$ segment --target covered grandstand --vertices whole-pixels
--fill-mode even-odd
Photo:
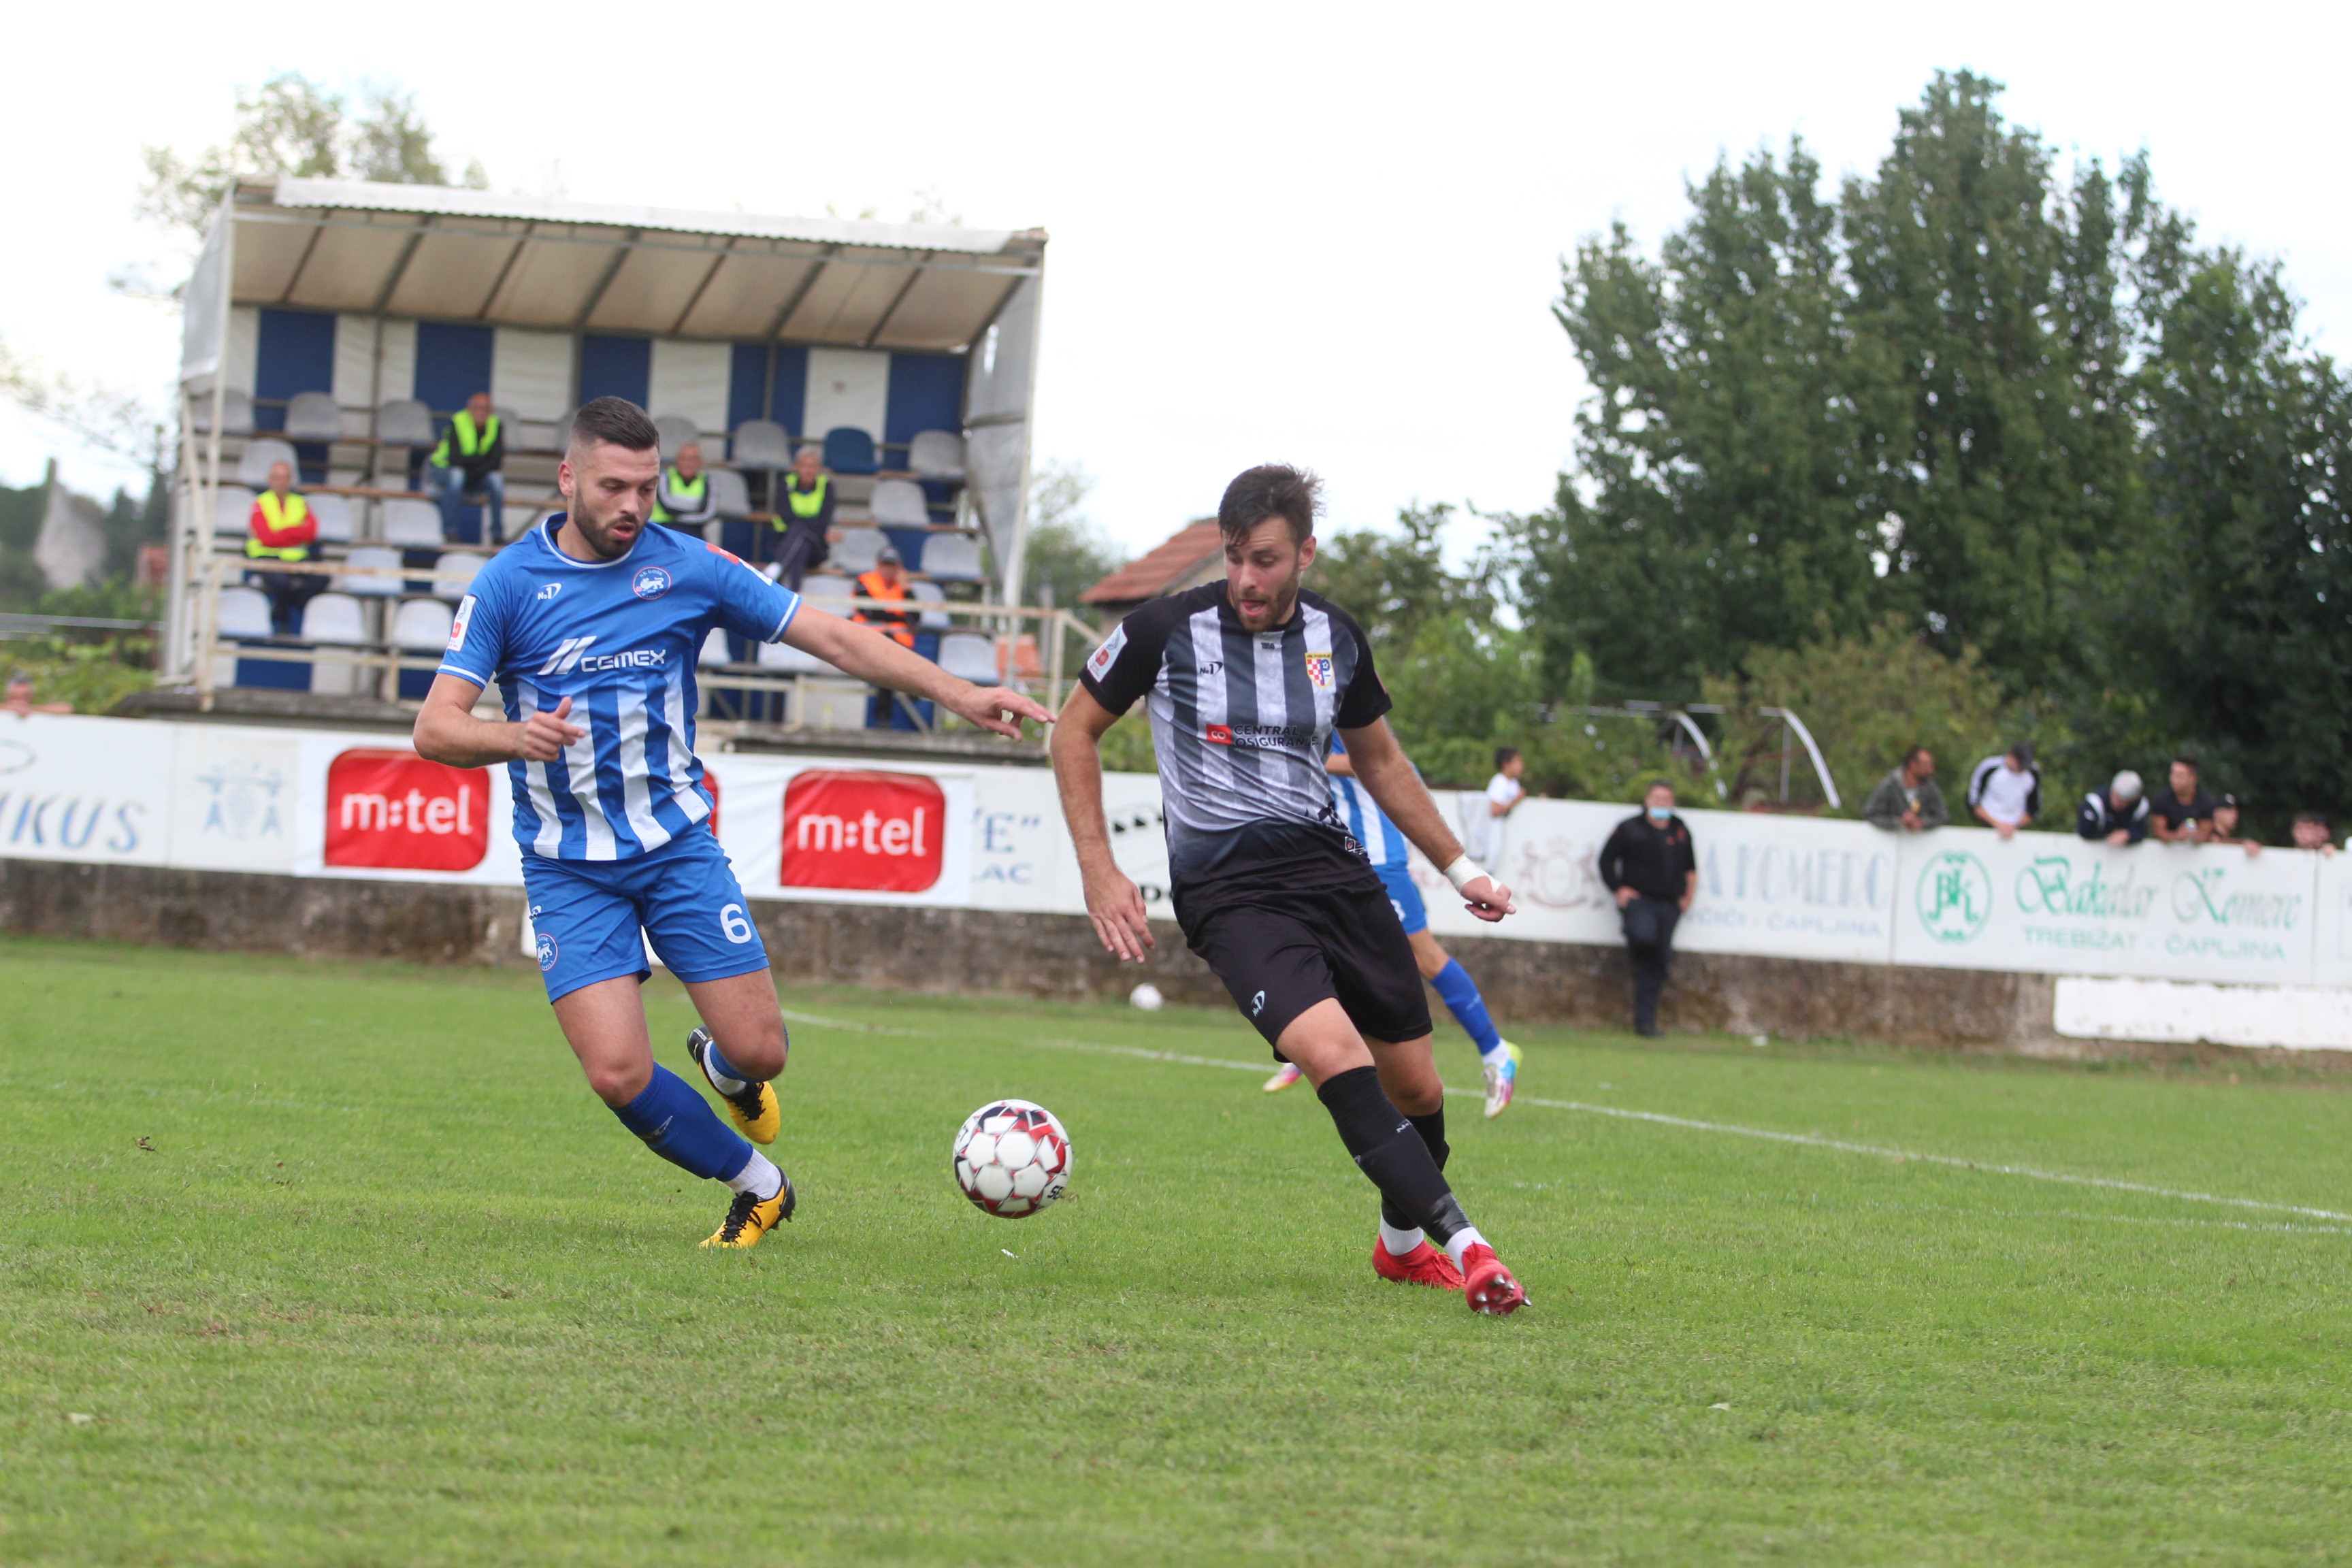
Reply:
[[[835,565],[855,573],[885,542],[898,545],[926,599],[1017,605],[1025,532],[1030,424],[1045,241],[1044,233],[619,206],[435,187],[286,177],[241,184],[223,205],[188,283],[182,370],[182,445],[166,658],[170,675],[353,694],[376,679],[361,661],[331,668],[303,648],[365,647],[383,656],[382,698],[418,695],[436,629],[487,549],[479,499],[453,535],[419,485],[443,420],[487,389],[506,431],[506,538],[554,508],[556,458],[573,407],[612,394],[644,405],[664,428],[666,448],[695,437],[714,467],[715,542],[745,555],[765,519],[771,483],[803,440],[824,446],[836,487]],[[274,459],[292,462],[318,515],[327,586],[296,639],[266,637],[236,585],[247,511]],[[794,674],[791,651],[729,647],[705,659]]]

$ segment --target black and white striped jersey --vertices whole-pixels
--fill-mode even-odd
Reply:
[[[1158,758],[1172,892],[1181,907],[1187,892],[1228,877],[1274,875],[1294,889],[1375,882],[1363,853],[1337,815],[1324,760],[1333,729],[1361,729],[1391,708],[1362,632],[1351,617],[1318,595],[1303,591],[1287,623],[1255,634],[1242,626],[1219,581],[1147,604],[1127,617],[1087,663],[1080,680],[1094,700],[1117,715],[1145,695]]]

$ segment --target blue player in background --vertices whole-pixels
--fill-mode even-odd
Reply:
[[[1485,1115],[1490,1119],[1500,1115],[1513,1099],[1522,1051],[1499,1035],[1475,982],[1430,933],[1424,903],[1408,870],[1409,846],[1403,835],[1356,781],[1342,742],[1335,733],[1325,766],[1331,778],[1334,805],[1343,824],[1365,850],[1402,923],[1423,979],[1433,986],[1479,1051],[1486,1088]],[[1268,1092],[1286,1089],[1302,1076],[1296,1064],[1286,1063],[1263,1085]]]
[[[748,1248],[793,1212],[790,1178],[755,1148],[780,1131],[781,1108],[768,1081],[782,1072],[789,1048],[765,951],[716,833],[694,743],[697,655],[714,626],[758,642],[786,641],[855,677],[931,700],[977,725],[1017,739],[1020,718],[1051,721],[1037,702],[1002,688],[978,689],[871,629],[816,610],[730,554],[671,530],[646,527],[661,472],[656,426],[636,405],[606,396],[576,414],[557,482],[570,510],[548,519],[483,567],[457,613],[447,652],[414,726],[418,754],[458,768],[509,764],[529,905],[549,998],[592,1088],[628,1129],[665,1159],[735,1193],[724,1222],[705,1245]],[[656,1063],[641,997],[646,941],[686,987],[705,1026],[690,1034],[687,1050],[740,1132],[731,1131],[685,1080]],[[494,679],[503,691],[505,721],[475,719],[476,698]]]

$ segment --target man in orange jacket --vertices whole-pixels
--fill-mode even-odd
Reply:
[[[877,552],[875,567],[856,578],[858,594],[863,598],[895,603],[908,601],[907,576],[900,553],[894,546],[885,545]],[[915,646],[913,614],[871,606],[860,606],[852,619],[873,626],[911,651]],[[914,728],[911,719],[902,714],[895,693],[877,688],[868,702],[868,728]]]
[[[257,497],[249,516],[246,554],[254,561],[274,560],[289,563],[308,562],[314,553],[318,527],[303,496],[294,489],[291,467],[281,461],[271,465],[268,488]],[[326,585],[323,578],[303,572],[261,571],[247,575],[271,597],[273,630],[281,636],[297,634],[304,605]]]

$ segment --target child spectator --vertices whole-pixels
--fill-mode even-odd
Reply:
[[[1485,808],[1482,813],[1473,808],[1472,820],[1465,824],[1465,852],[1484,861],[1493,862],[1498,858],[1504,820],[1526,796],[1525,787],[1519,781],[1526,768],[1522,754],[1517,748],[1497,747],[1495,752],[1495,772],[1485,789]]]
[[[2238,836],[2241,816],[2241,803],[2234,795],[2225,793],[2215,801],[2208,843],[2242,846],[2250,859],[2261,854],[2263,847],[2260,841]]]
[[[2316,851],[2324,857],[2331,857],[2336,853],[2338,847],[2334,844],[2329,821],[2323,813],[2306,811],[2296,815],[2292,828],[2293,843],[2295,847]]]

